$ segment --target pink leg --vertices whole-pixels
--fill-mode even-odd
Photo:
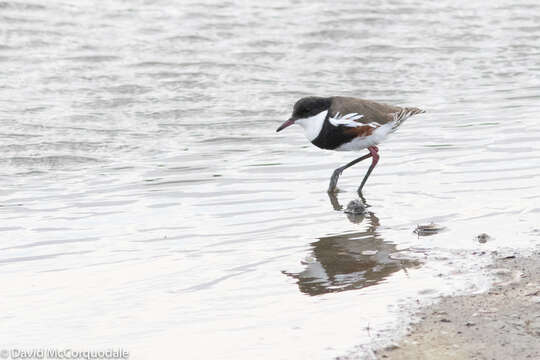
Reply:
[[[369,168],[358,190],[359,195],[362,195],[362,190],[366,182],[372,171],[378,163],[379,159],[380,158],[378,153],[379,149],[375,146],[369,146],[368,149],[371,155],[372,159],[372,163]]]

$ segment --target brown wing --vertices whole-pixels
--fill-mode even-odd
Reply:
[[[335,116],[338,111],[335,109],[339,109],[341,115],[352,113],[362,114],[364,116],[356,121],[360,123],[367,124],[375,122],[381,125],[393,120],[392,114],[402,110],[402,108],[397,106],[393,106],[372,101],[349,97],[334,97],[333,100],[332,105],[329,112],[331,116]]]

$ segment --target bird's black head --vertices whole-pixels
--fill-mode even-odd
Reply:
[[[331,103],[330,98],[316,97],[306,97],[301,99],[296,102],[293,108],[293,112],[292,116],[293,120],[311,117],[325,110],[329,109]]]
[[[289,126],[295,123],[296,120],[309,118],[315,116],[321,112],[329,109],[331,104],[331,99],[329,98],[311,96],[302,98],[296,102],[293,108],[293,112],[291,118],[281,125],[276,131],[280,131]]]

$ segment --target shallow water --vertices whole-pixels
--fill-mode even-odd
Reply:
[[[177,357],[225,359],[332,358],[386,338],[403,325],[403,308],[442,294],[483,289],[487,282],[477,269],[489,259],[476,253],[515,248],[525,251],[540,244],[540,129],[538,125],[540,82],[540,5],[535,1],[500,1],[496,2],[342,1],[327,3],[277,1],[269,3],[139,1],[54,2],[0,1],[0,243],[2,347],[73,346],[89,350],[123,345],[135,359]],[[326,152],[310,146],[297,126],[276,134],[275,129],[288,116],[295,99],[310,94],[356,96],[394,104],[422,107],[428,113],[412,117],[381,147],[381,161],[363,191],[369,207],[365,217],[351,217],[339,210],[358,197],[355,192],[368,164],[359,164],[343,173],[337,200],[325,193],[333,169],[353,159],[356,154]],[[417,225],[434,221],[446,230],[430,237],[417,237],[413,232]],[[484,231],[493,238],[481,245],[473,238]]]

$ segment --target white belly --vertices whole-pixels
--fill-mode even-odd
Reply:
[[[370,136],[362,137],[358,137],[353,139],[349,142],[341,145],[334,150],[341,151],[357,151],[368,148],[368,147],[377,145],[384,141],[388,135],[392,130],[392,123],[388,123],[377,128]]]

